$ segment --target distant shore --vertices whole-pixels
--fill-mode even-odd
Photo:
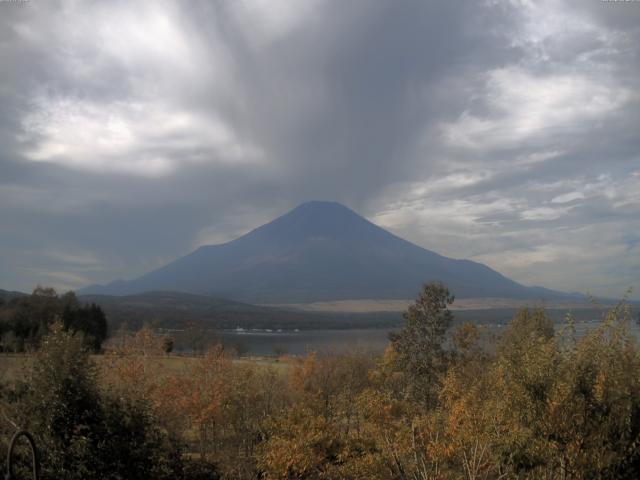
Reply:
[[[400,312],[405,311],[413,301],[412,299],[389,300],[371,299],[353,299],[346,300],[306,303],[270,304],[261,305],[276,308],[312,312],[357,313]],[[481,310],[530,307],[542,306],[549,309],[591,309],[595,306],[587,300],[563,300],[547,301],[532,299],[485,298],[457,298],[450,307],[451,310]],[[613,305],[612,301],[603,301],[599,305],[605,307]]]

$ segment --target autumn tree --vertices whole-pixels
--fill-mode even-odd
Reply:
[[[481,344],[484,332],[473,323],[464,323],[455,329],[452,336],[452,359],[444,379],[440,393],[440,412],[443,417],[440,439],[444,446],[440,460],[443,471],[454,477],[458,475],[467,480],[503,478],[504,470],[501,461],[499,448],[502,432],[496,421],[495,402],[500,400],[494,393],[495,386],[492,375],[490,375],[493,359],[483,348]]]
[[[227,396],[222,409],[217,436],[219,441],[216,458],[222,472],[229,478],[255,478],[258,472],[256,458],[257,448],[267,437],[268,423],[273,418],[281,418],[291,402],[291,395],[286,376],[283,371],[270,366],[243,363],[234,365],[230,375]]]
[[[640,412],[640,359],[636,341],[628,331],[630,316],[621,309],[617,308],[609,312],[601,324],[578,339],[564,339],[553,334],[553,325],[542,309],[524,309],[518,312],[499,344],[496,358],[487,372],[491,393],[483,404],[475,406],[475,410],[487,420],[486,429],[496,433],[490,447],[502,474],[523,478],[575,479],[592,478],[636,478],[639,470]]]
[[[374,444],[363,436],[357,399],[369,383],[368,372],[372,365],[371,358],[366,355],[354,353],[339,355],[335,354],[325,355],[310,354],[296,365],[291,375],[291,385],[293,392],[293,402],[289,408],[267,423],[267,440],[259,450],[258,463],[266,478],[291,478],[310,479],[333,478],[352,478],[348,471]]]
[[[63,330],[62,324],[56,323],[43,341],[27,374],[28,381],[15,387],[9,410],[15,424],[32,432],[43,456],[42,461],[43,479],[59,478],[83,480],[145,478],[162,480],[174,477],[181,467],[179,448],[169,442],[164,432],[157,425],[147,406],[143,403],[120,396],[112,396],[98,388],[96,366],[90,358],[82,337]]]

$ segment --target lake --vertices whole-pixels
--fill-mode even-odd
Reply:
[[[300,331],[232,330],[224,330],[216,332],[217,337],[227,347],[235,348],[247,354],[260,356],[281,354],[302,355],[312,351],[331,351],[340,352],[358,350],[374,351],[379,352],[383,351],[388,342],[388,333],[394,329],[371,329],[304,330]]]
[[[382,352],[387,345],[389,333],[399,328],[364,328],[362,329],[336,329],[289,331],[273,331],[256,329],[252,330],[222,330],[216,332],[216,337],[227,347],[234,348],[248,355],[266,356],[280,354],[303,355],[311,351],[329,351],[340,352],[360,350]],[[599,320],[575,322],[576,334],[578,338],[600,325]],[[486,324],[490,334],[499,335],[506,325],[494,324]],[[640,329],[634,321],[630,326],[630,330],[636,337],[640,339]],[[564,327],[564,323],[556,323],[557,333]]]

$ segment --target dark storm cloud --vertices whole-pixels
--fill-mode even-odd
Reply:
[[[0,73],[0,263],[0,287],[28,289],[38,282],[69,288],[138,275],[202,244],[225,241],[306,200],[317,198],[341,201],[421,245],[455,257],[474,257],[523,282],[611,295],[637,282],[640,166],[635,125],[640,124],[637,87],[638,59],[638,8],[595,2],[411,2],[339,2],[311,0],[298,2],[281,1],[29,3],[0,3],[0,60],[6,67]]]

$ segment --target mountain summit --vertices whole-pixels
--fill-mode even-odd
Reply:
[[[93,286],[83,289],[80,293],[123,295],[153,290],[167,290],[210,295],[256,303],[294,303],[354,299],[405,299],[415,297],[423,283],[436,280],[446,283],[453,294],[459,297],[546,298],[552,298],[563,294],[536,287],[526,287],[479,263],[448,258],[410,243],[375,225],[340,203],[313,201],[303,204],[282,216],[228,243],[203,247],[158,269],[130,281],[117,281],[105,286]]]

